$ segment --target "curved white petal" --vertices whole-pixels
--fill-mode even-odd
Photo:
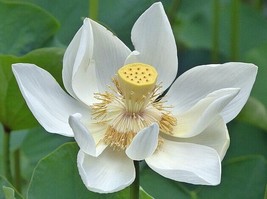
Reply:
[[[124,152],[121,152],[107,148],[101,155],[97,157],[93,157],[84,153],[82,150],[79,151],[78,156],[78,167],[79,173],[86,187],[90,190],[95,192],[104,193],[109,193],[118,191],[123,189],[128,186],[134,181],[135,177],[135,171],[133,161],[126,156]]]
[[[77,113],[72,115],[69,117],[69,123],[74,133],[74,137],[81,150],[87,154],[95,157],[99,156],[107,146],[103,143],[96,143],[93,136],[92,135],[88,130],[82,123],[81,121],[80,121],[82,117],[81,114]],[[104,136],[105,131],[101,134]]]
[[[91,59],[89,64],[87,65],[84,64],[80,66],[77,70],[77,71],[73,77],[73,81],[72,83],[73,89],[78,99],[89,106],[98,101],[95,97],[95,95],[94,94],[99,92],[97,81],[95,65],[95,62]]]
[[[88,18],[86,18],[83,23],[83,25],[78,31],[67,48],[63,58],[63,68],[62,72],[63,82],[66,89],[72,96],[76,97],[76,94],[77,90],[75,91],[74,92],[73,87],[72,83],[73,77],[79,68],[80,67],[86,68],[89,66],[89,62],[92,56],[93,50],[93,39],[92,30],[90,22]]]
[[[193,184],[208,185],[217,185],[220,183],[221,173],[221,165],[220,158],[215,150],[209,147],[204,146],[195,144],[187,143],[182,143],[164,140],[164,142],[159,150],[156,151],[156,153],[146,159],[146,161],[150,168],[161,175],[167,178],[174,180]]]
[[[224,63],[226,64],[210,65],[205,65],[196,67],[191,69],[180,76],[173,84],[168,92],[166,97],[169,104],[171,104],[176,107],[177,112],[181,113],[189,109],[201,99],[205,97],[208,94],[216,90],[224,88],[240,88],[240,92],[224,109],[221,114],[226,122],[226,123],[232,120],[240,111],[246,102],[248,98],[255,80],[257,71],[257,66],[252,64],[244,63]]]
[[[169,136],[168,135],[168,139],[179,142],[193,143],[210,147],[216,150],[219,155],[222,161],[228,148],[230,143],[230,138],[229,136],[227,127],[222,117],[221,116],[217,116],[210,124],[205,130],[196,136],[189,138],[177,138]]]
[[[95,62],[96,70],[96,75],[100,92],[102,92],[108,88],[112,81],[111,81],[114,76],[119,68],[123,66],[125,61],[127,57],[131,52],[125,44],[117,38],[114,34],[98,23],[91,20],[91,24],[94,37],[94,41],[93,58]]]
[[[160,2],[154,4],[141,15],[134,25],[131,33],[132,41],[134,45],[136,50],[140,53],[139,57],[141,62],[154,66],[158,72],[158,81],[161,82],[164,90],[169,87],[175,78],[177,73],[178,67],[177,50],[175,41],[171,27],[162,5]]]
[[[179,114],[176,116],[177,120],[177,125],[173,129],[173,136],[186,138],[195,136],[202,132],[221,112],[239,93],[239,89],[229,88],[227,89],[223,89],[215,91],[210,94],[200,101],[185,113]]]
[[[148,157],[153,154],[157,147],[158,143],[158,141],[159,127],[157,123],[153,123],[153,124],[137,133],[133,140],[126,150],[126,152],[127,156],[133,160],[142,160]]]
[[[67,136],[73,136],[73,133],[68,123],[68,119],[70,115],[78,112],[82,114],[87,118],[89,117],[88,111],[88,107],[80,103],[74,99],[64,92],[53,77],[46,71],[32,64],[24,64],[21,63],[17,64],[13,64],[12,67],[13,72],[18,83],[19,87],[26,102],[31,111],[40,124],[49,132],[56,133]]]
[[[82,123],[88,130],[92,135],[96,144],[97,144],[97,147],[102,143],[104,135],[107,130],[108,126],[107,124],[103,124],[91,122],[91,121],[85,118],[83,118],[81,122],[82,122]]]
[[[135,50],[131,52],[126,59],[124,65],[125,65],[133,63],[138,63],[141,61],[139,59],[141,58],[137,57],[141,54],[137,51]]]

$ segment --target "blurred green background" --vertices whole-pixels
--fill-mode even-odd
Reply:
[[[88,16],[107,27],[132,49],[130,34],[131,28],[138,17],[155,1],[149,0],[81,0],[77,1],[69,0],[38,0],[4,1],[0,0],[0,163],[0,198],[22,198],[42,199],[49,198],[80,198],[127,198],[128,189],[115,194],[101,195],[89,192],[81,182],[76,166],[76,156],[78,148],[75,143],[64,143],[74,141],[70,138],[46,133],[38,124],[28,109],[22,97],[11,71],[11,64],[19,62],[34,63],[49,71],[62,86],[62,58],[66,47],[76,32],[82,24],[82,19]],[[141,185],[153,198],[161,199],[260,199],[267,198],[266,186],[267,182],[267,78],[267,3],[263,0],[163,0],[163,4],[170,21],[177,42],[179,66],[179,74],[197,65],[233,61],[249,62],[258,65],[259,69],[256,81],[251,96],[243,110],[236,119],[228,124],[231,140],[231,144],[223,163],[222,183],[217,187],[195,186],[166,179],[153,172],[143,163],[141,170]],[[5,148],[4,143],[5,139],[10,139],[10,158],[12,169],[12,176],[7,176],[3,167]],[[9,138],[5,136],[4,132],[11,132]]]

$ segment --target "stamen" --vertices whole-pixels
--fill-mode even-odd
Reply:
[[[109,126],[104,137],[104,143],[110,146],[115,150],[124,150],[129,146],[133,139],[136,134],[136,133],[131,131],[127,132],[119,132],[115,129]]]
[[[164,139],[163,138],[159,136],[158,139],[158,144],[155,152],[161,151],[160,150],[164,142]]]
[[[107,92],[106,92],[102,94],[100,93],[95,93],[95,98],[99,100],[100,101],[101,101],[100,103],[96,103],[91,106],[92,114],[94,117],[94,119],[97,119],[104,116],[106,113],[107,115],[107,107],[109,103],[111,103],[114,97],[113,95]]]
[[[160,121],[159,120],[159,124],[160,130],[164,132],[165,133],[172,134],[173,129],[174,128],[172,127],[177,125],[177,121],[176,118],[169,114],[163,114]]]

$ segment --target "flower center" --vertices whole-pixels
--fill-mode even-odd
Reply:
[[[95,97],[101,102],[91,105],[93,118],[98,125],[106,125],[106,131],[103,139],[104,143],[109,145],[114,148],[120,150],[126,149],[130,144],[134,137],[139,131],[153,123],[158,123],[161,131],[165,133],[171,134],[174,125],[176,125],[176,118],[167,110],[169,107],[164,106],[164,103],[160,101],[156,101],[157,97],[162,93],[159,93],[160,86],[156,85],[158,73],[155,68],[149,65],[141,63],[132,63],[134,64],[129,64],[122,67],[118,70],[117,75],[113,80],[115,87],[110,87],[113,92],[97,93]]]
[[[149,65],[141,63],[132,63],[134,64],[129,64],[124,66],[118,70],[118,79],[117,77],[118,85],[119,87],[125,100],[126,108],[127,112],[131,113],[135,113],[142,112],[143,109],[147,104],[155,88],[156,83],[158,74],[155,68]]]
[[[154,67],[151,66],[146,64],[140,63],[135,63],[133,64],[129,64],[124,66],[118,70],[118,82],[125,98],[131,100],[139,101],[146,97],[150,95],[155,86],[157,79],[158,74]]]

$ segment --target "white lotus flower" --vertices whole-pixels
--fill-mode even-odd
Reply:
[[[78,168],[81,178],[88,189],[97,192],[105,193],[118,191],[130,185],[135,180],[135,172],[133,160],[145,160],[149,167],[162,176],[175,180],[194,184],[211,185],[216,185],[220,183],[221,173],[221,162],[229,145],[229,138],[226,123],[232,120],[241,110],[248,98],[258,69],[254,64],[240,63],[232,63],[198,66],[186,72],[175,81],[178,67],[175,40],[169,23],[161,3],[155,3],[148,10],[144,12],[134,25],[131,33],[135,51],[131,51],[120,40],[104,27],[92,20],[85,18],[83,25],[72,40],[65,53],[63,61],[63,81],[68,94],[62,90],[53,77],[47,72],[32,64],[17,63],[13,65],[13,70],[21,91],[30,109],[41,125],[49,132],[74,137],[80,148],[78,155]],[[170,86],[169,92],[162,98],[157,98]]]

